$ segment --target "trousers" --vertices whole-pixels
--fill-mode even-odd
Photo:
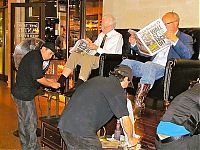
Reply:
[[[192,136],[188,136],[183,138],[179,140],[177,140],[167,143],[162,143],[162,142],[157,140],[155,141],[156,147],[157,150],[200,150],[200,143],[199,145],[200,139],[200,135],[194,135]]]
[[[153,86],[154,82],[159,79],[164,76],[165,67],[161,65],[154,63],[150,61],[144,63],[139,61],[127,59],[126,59],[121,62],[121,64],[123,64],[129,66],[132,70],[133,76],[137,77],[141,77],[140,82],[142,84],[151,84],[149,85]]]
[[[67,61],[64,67],[68,68],[72,70],[74,70],[78,64],[79,65],[81,66],[81,67],[79,75],[80,78],[85,81],[89,78],[92,69],[96,69],[99,68],[99,58],[98,56],[94,56],[86,54],[87,53],[82,53],[72,52],[70,55],[70,56]]]
[[[102,150],[102,146],[100,141],[99,141],[98,137],[91,137],[93,138],[83,137],[75,136],[72,134],[71,133],[60,130],[61,135],[63,139],[64,140],[68,150]]]
[[[37,138],[36,132],[37,128],[37,115],[36,110],[35,103],[34,99],[30,101],[23,101],[16,98],[12,95],[11,95],[16,104],[18,117],[18,129],[20,141],[22,149],[23,150],[39,150],[40,148]]]

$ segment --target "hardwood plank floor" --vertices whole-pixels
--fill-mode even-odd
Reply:
[[[16,108],[15,104],[11,97],[10,93],[10,89],[5,82],[0,81],[0,150],[20,150],[20,143],[19,138],[13,135],[13,132],[17,130],[18,126],[18,124]],[[38,128],[41,128],[41,122],[39,118],[46,116],[47,116],[47,97],[43,96],[38,96],[35,98],[36,106],[38,117]],[[59,114],[61,114],[64,108],[64,97],[60,96],[62,97],[59,98],[63,100],[59,103]],[[136,133],[142,136],[144,135],[143,131],[148,132],[142,129],[145,127],[141,126],[144,124],[140,123],[141,125],[137,125],[135,126],[141,127],[142,130],[136,129]],[[55,108],[56,102],[54,99],[51,103],[52,108],[51,115],[55,115]],[[42,150],[50,150],[50,148],[46,147],[42,148],[42,146],[41,145]],[[143,148],[147,150],[154,149],[152,146],[152,148],[148,147],[149,148],[145,147]],[[40,143],[40,137],[38,137],[39,141]],[[150,115],[153,116],[157,116],[155,115]],[[147,112],[147,116],[148,118],[148,114]],[[157,121],[159,120],[158,118]]]
[[[17,115],[15,103],[13,101],[10,94],[10,89],[5,82],[0,81],[0,150],[19,150],[21,149],[20,146],[19,138],[13,135],[13,133],[18,127]],[[41,128],[41,123],[39,119],[40,117],[48,115],[47,114],[47,98],[43,96],[39,96],[35,98],[35,100],[37,109],[38,119],[38,128]],[[55,115],[55,101],[54,99],[51,103],[52,107],[52,110],[51,115]],[[63,111],[64,105],[63,101],[62,103],[61,101],[59,104],[59,115]],[[47,147],[46,147],[42,149],[45,150],[51,150]],[[40,140],[40,136],[38,139]]]

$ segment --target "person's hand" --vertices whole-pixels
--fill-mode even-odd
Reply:
[[[55,82],[57,80],[53,79],[48,79],[50,78],[46,79],[50,82]]]
[[[51,85],[52,88],[57,89],[60,87],[60,83],[56,82],[52,82]]]
[[[166,31],[165,34],[165,36],[173,42],[175,42],[179,39],[178,38],[175,33],[168,31]]]
[[[89,43],[87,43],[89,48],[93,50],[97,50],[98,46],[93,43],[89,38],[84,39]]]
[[[98,46],[93,43],[88,43],[88,47],[93,50],[97,50]]]
[[[89,43],[94,43],[88,38],[84,39]]]
[[[139,140],[139,138],[133,137],[129,137],[128,141],[131,146],[136,146],[138,144]]]
[[[130,34],[132,35],[129,37],[129,43],[133,45],[136,43],[136,39],[134,34]]]

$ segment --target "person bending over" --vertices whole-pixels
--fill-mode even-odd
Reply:
[[[61,116],[58,126],[60,130],[61,135],[65,142],[68,150],[88,150],[92,149],[97,150],[102,149],[101,143],[97,136],[97,131],[109,121],[114,115],[118,118],[122,118],[122,123],[125,131],[128,138],[128,142],[133,146],[137,144],[138,140],[137,138],[133,137],[133,126],[128,113],[126,102],[126,93],[124,89],[127,88],[128,84],[132,79],[132,71],[128,66],[124,65],[118,65],[114,70],[110,72],[110,77],[105,77],[99,76],[91,79],[82,84],[79,88],[76,89],[64,111]]]
[[[44,77],[45,73],[44,69],[43,68],[43,62],[51,59],[56,52],[54,44],[49,42],[45,42],[41,49],[33,50],[27,53],[22,59],[19,65],[19,66],[16,77],[16,83],[12,89],[11,91],[11,95],[16,104],[18,116],[18,120],[19,136],[22,148],[22,150],[39,150],[40,148],[37,138],[36,134],[37,124],[37,117],[34,98],[37,94],[37,91],[41,85],[48,86],[56,89],[60,87],[60,83],[56,82],[53,80],[48,79]]]
[[[169,107],[166,111],[157,127],[157,135],[155,143],[158,150],[170,150],[174,149],[179,150],[199,150],[200,148],[200,94],[200,84],[198,81],[192,88],[187,90],[176,97],[174,99],[171,103]]]

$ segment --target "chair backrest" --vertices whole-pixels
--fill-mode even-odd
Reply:
[[[180,28],[180,32],[181,31],[191,36],[192,36],[194,43],[193,45],[194,53],[192,57],[192,59],[196,60],[196,58],[197,60],[199,55],[200,49],[200,28]]]
[[[199,76],[200,78],[200,61],[198,60],[177,59],[176,59],[172,60],[169,60],[166,67],[165,71],[164,84],[164,100],[168,100],[171,101],[178,95],[188,89],[190,82],[196,80]]]

